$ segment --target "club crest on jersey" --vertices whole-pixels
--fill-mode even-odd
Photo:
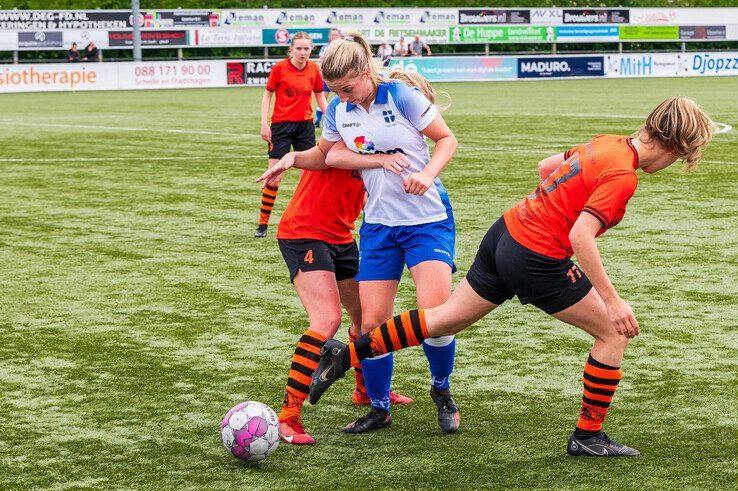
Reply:
[[[356,147],[360,153],[374,153],[375,149],[374,143],[366,139],[366,137],[362,135],[363,136],[357,136],[354,140]]]
[[[392,110],[383,110],[382,113],[385,122],[389,123],[393,123],[396,119],[394,114]]]

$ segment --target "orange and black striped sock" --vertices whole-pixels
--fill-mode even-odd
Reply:
[[[579,419],[575,430],[579,436],[586,436],[600,432],[608,410],[622,375],[621,367],[613,367],[597,361],[590,354],[585,366],[583,378],[584,387],[582,404]]]
[[[278,187],[274,187],[267,185],[263,188],[262,194],[261,207],[260,214],[259,225],[264,225],[268,224],[270,216],[276,200],[278,189]]]
[[[298,342],[294,353],[285,392],[285,397],[279,419],[283,420],[295,415],[299,417],[303,402],[308,397],[312,374],[317,367],[320,357],[320,351],[325,341],[325,337],[314,331],[307,329]]]
[[[357,363],[354,367],[355,385],[355,389],[362,393],[362,394],[366,394],[366,388],[364,382],[363,372],[361,364]],[[358,340],[359,338],[353,335],[349,328],[349,339],[352,343]]]
[[[356,341],[349,344],[350,358],[350,363],[353,367],[362,360],[398,350],[404,348],[420,345],[425,339],[429,337],[425,320],[425,314],[423,309],[409,310],[394,317],[368,333],[363,335]]]

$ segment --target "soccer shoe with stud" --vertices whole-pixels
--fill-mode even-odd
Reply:
[[[430,393],[431,398],[438,408],[438,422],[441,429],[444,433],[454,433],[458,431],[460,424],[460,414],[457,406],[449,389],[438,389],[432,386]]]
[[[567,454],[574,456],[592,456],[607,457],[630,456],[636,456],[641,455],[639,451],[612,440],[603,432],[597,434],[588,438],[583,438],[572,435],[569,440],[567,447]]]
[[[264,224],[260,224],[257,228],[254,235],[255,238],[266,238],[267,234],[268,225]]]
[[[334,382],[343,377],[350,367],[350,356],[348,346],[341,342],[334,339],[329,339],[324,344],[320,352],[320,360],[318,366],[313,374],[310,386],[309,400],[310,404],[316,404],[322,395]]]
[[[359,406],[366,406],[370,405],[371,401],[368,395],[356,388],[355,388],[351,397],[352,404]],[[390,391],[389,397],[390,397],[390,405],[405,405],[412,404],[415,400],[407,396],[398,393],[394,391]]]
[[[298,416],[295,416],[279,421],[279,427],[280,441],[286,443],[296,445],[313,445],[315,442],[314,438],[305,431]]]
[[[388,427],[391,425],[391,414],[387,411],[381,411],[371,410],[370,412],[344,427],[341,431],[345,433],[357,434]]]

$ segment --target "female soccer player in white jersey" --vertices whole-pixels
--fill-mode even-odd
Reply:
[[[423,77],[398,71],[391,74],[392,80],[382,77],[367,40],[357,32],[349,32],[345,39],[332,42],[322,59],[321,68],[324,79],[338,96],[328,106],[319,150],[298,153],[284,158],[269,172],[272,178],[293,165],[303,168],[314,168],[318,165],[361,170],[368,196],[360,236],[359,288],[362,307],[362,328],[364,332],[391,316],[403,268],[407,265],[415,284],[417,301],[420,308],[440,305],[449,298],[454,270],[455,230],[453,214],[446,191],[438,177],[455,152],[457,141],[435,106],[435,93]],[[438,422],[444,432],[451,433],[459,429],[459,412],[449,390],[455,355],[455,340],[452,335],[426,339],[423,345],[431,370],[431,396],[438,408]],[[365,360],[362,364],[367,392],[371,400],[371,412],[342,429],[348,433],[359,433],[390,426],[390,385],[394,359],[389,355]],[[425,137],[435,140],[436,146],[431,157]]]

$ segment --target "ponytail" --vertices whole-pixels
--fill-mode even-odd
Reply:
[[[407,72],[398,68],[392,70],[387,77],[382,76],[381,72],[383,68],[380,60],[374,58],[371,46],[365,36],[359,32],[351,30],[343,39],[331,42],[321,61],[321,70],[324,80],[333,81],[352,75],[359,76],[368,66],[373,82],[377,85],[388,80],[398,80],[411,87],[418,87],[431,103],[436,104],[438,94],[425,77],[415,72]],[[441,92],[450,100],[450,96],[446,92]],[[450,103],[441,109],[446,109]]]

